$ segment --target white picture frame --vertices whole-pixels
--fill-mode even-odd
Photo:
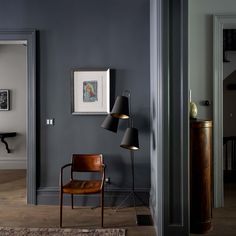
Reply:
[[[110,69],[73,69],[72,72],[72,87],[71,85],[72,91],[71,90],[72,97],[72,115],[99,115],[108,114],[110,111]]]

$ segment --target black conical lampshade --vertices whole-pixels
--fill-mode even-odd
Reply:
[[[127,149],[134,150],[138,150],[139,148],[139,147],[138,130],[135,128],[127,128],[124,135],[120,146]]]
[[[118,118],[112,117],[110,114],[108,115],[107,116],[101,125],[101,127],[108,130],[116,133],[117,131],[119,120]]]
[[[111,112],[111,116],[122,119],[128,119],[129,117],[129,104],[128,97],[124,96],[118,96],[115,101],[115,103]]]

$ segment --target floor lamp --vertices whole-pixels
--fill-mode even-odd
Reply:
[[[138,129],[134,128],[133,125],[133,120],[131,112],[131,96],[130,91],[126,90],[127,91],[124,91],[122,96],[118,96],[115,101],[114,105],[110,114],[106,117],[101,126],[103,128],[116,133],[118,128],[119,119],[129,119],[128,126],[126,130],[122,140],[120,146],[129,150],[130,152],[131,167],[132,179],[132,188],[130,192],[122,201],[116,208],[116,210],[122,207],[127,200],[131,198],[132,198],[133,202],[133,206],[136,207],[136,199],[139,199],[140,203],[141,201],[143,205],[146,205],[143,200],[139,197],[135,191],[134,165],[134,151],[139,149]]]

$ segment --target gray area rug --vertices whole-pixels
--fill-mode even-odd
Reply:
[[[77,229],[57,228],[30,228],[0,227],[0,236],[52,236],[61,236],[59,235],[68,236],[119,236],[125,236],[126,234],[126,230],[124,229],[118,229],[114,228],[114,229],[109,228],[105,229]]]

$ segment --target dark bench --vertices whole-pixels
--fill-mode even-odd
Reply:
[[[10,152],[10,148],[9,150],[8,145],[6,141],[5,142],[5,138],[14,137],[16,136],[16,132],[2,132],[1,134],[0,132],[0,136],[1,142],[5,144],[6,149],[9,154]]]

